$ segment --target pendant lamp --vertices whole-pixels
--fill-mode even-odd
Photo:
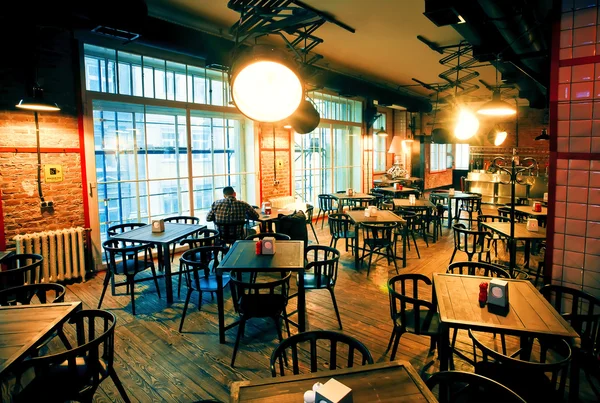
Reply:
[[[276,122],[286,119],[296,111],[304,97],[304,86],[292,62],[288,60],[284,51],[267,45],[256,45],[235,59],[232,64],[231,75],[231,88],[233,101],[242,114],[255,121],[262,122]]]
[[[43,89],[37,85],[33,87],[32,97],[26,97],[20,100],[16,107],[20,109],[29,110],[39,112],[39,111],[50,112],[60,111],[60,109],[56,103],[45,101],[43,94]]]
[[[516,109],[506,102],[501,100],[500,90],[494,89],[492,96],[492,100],[486,103],[478,109],[477,113],[488,116],[508,116],[516,114]]]
[[[507,132],[499,127],[494,127],[488,134],[488,140],[495,146],[499,146],[506,140],[507,136]]]

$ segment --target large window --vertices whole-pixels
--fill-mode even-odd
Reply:
[[[456,144],[455,157],[455,169],[460,170],[469,170],[469,144]]]
[[[195,215],[202,219],[214,200],[221,197],[223,186],[234,186],[239,197],[252,203],[256,202],[255,185],[254,144],[252,124],[229,107],[226,76],[221,72],[113,50],[85,44],[86,89],[91,100],[95,149],[100,231],[104,240],[108,226],[129,222],[148,222],[152,219],[176,215]],[[97,92],[112,94],[104,99],[94,99]],[[147,104],[144,98],[153,98],[152,104]],[[210,104],[209,109],[201,104]]]
[[[387,114],[383,113],[378,116],[373,125],[373,172],[382,172],[386,171],[387,141],[387,136],[381,136],[377,133],[383,128],[386,132],[388,131],[386,123],[386,115]]]
[[[430,172],[442,172],[446,170],[447,162],[447,146],[444,144],[430,144]]]

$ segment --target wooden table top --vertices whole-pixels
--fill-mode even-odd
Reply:
[[[376,198],[372,195],[361,193],[354,193],[351,196],[344,193],[336,193],[330,195],[339,200],[363,199],[367,199],[372,200]]]
[[[113,239],[138,242],[148,242],[160,244],[169,244],[186,237],[198,231],[205,229],[207,225],[202,225],[164,222],[165,230],[164,232],[152,232],[152,226],[148,225],[132,230],[121,233],[111,237]]]
[[[395,207],[402,207],[406,208],[417,207],[427,207],[432,208],[436,206],[433,203],[426,199],[417,199],[415,200],[415,204],[410,204],[410,203],[409,199],[404,199],[394,198],[393,201]]]
[[[547,208],[543,206],[541,212],[537,212],[533,210],[533,206],[516,206],[514,210],[527,214],[531,216],[547,216]]]
[[[30,350],[53,331],[73,313],[81,308],[81,301],[64,303],[0,307],[0,375],[14,363],[27,355]]]
[[[431,193],[431,195],[435,196],[439,196],[444,198],[457,199],[462,199],[471,197],[476,195],[460,191],[455,191],[453,195],[450,195],[449,192],[439,192]]]
[[[402,189],[397,189],[393,186],[388,186],[390,187],[379,187],[374,189],[375,191],[394,192],[401,192],[399,193],[406,192],[416,192],[419,190],[418,189],[410,187],[405,186],[404,185]]]
[[[365,217],[365,210],[355,210],[346,212],[350,217],[350,218],[355,224],[370,223],[393,223],[397,222],[401,223],[405,223],[405,220],[391,211],[387,210],[377,210],[377,216]]]
[[[230,402],[303,402],[304,391],[311,390],[314,383],[319,382],[324,383],[333,378],[352,389],[352,398],[354,402],[437,402],[436,398],[427,387],[410,363],[406,361],[394,361],[331,371],[324,371],[302,375],[280,377],[250,381],[240,381],[232,383],[230,391]]]
[[[304,269],[304,242],[297,240],[279,240],[275,241],[275,255],[256,255],[256,241],[252,240],[238,240],[233,245],[218,266],[217,271],[243,270],[258,271],[270,271],[290,270],[292,271]]]
[[[542,335],[550,335],[578,339],[577,333],[548,302],[529,280],[502,279],[508,281],[509,308],[508,313],[504,316],[490,312],[487,305],[481,307],[478,302],[479,284],[483,281],[489,282],[492,278],[486,277],[449,274],[433,274],[433,280],[440,319],[442,323],[455,327],[517,335],[531,334]]]
[[[514,223],[514,239],[519,240],[546,239],[546,228],[539,227],[537,232],[527,230],[525,223]],[[510,222],[481,222],[482,226],[487,228],[504,236],[510,237]]]

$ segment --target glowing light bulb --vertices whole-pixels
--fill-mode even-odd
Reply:
[[[475,135],[479,127],[479,122],[477,118],[474,113],[467,109],[461,108],[459,114],[458,121],[455,127],[454,133],[455,137],[461,140],[467,140]]]
[[[507,137],[507,133],[506,131],[502,131],[497,133],[494,140],[494,145],[497,146],[501,145],[505,140]]]

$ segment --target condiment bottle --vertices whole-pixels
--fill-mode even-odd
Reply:
[[[256,255],[261,255],[262,253],[262,243],[259,239],[256,243]]]

